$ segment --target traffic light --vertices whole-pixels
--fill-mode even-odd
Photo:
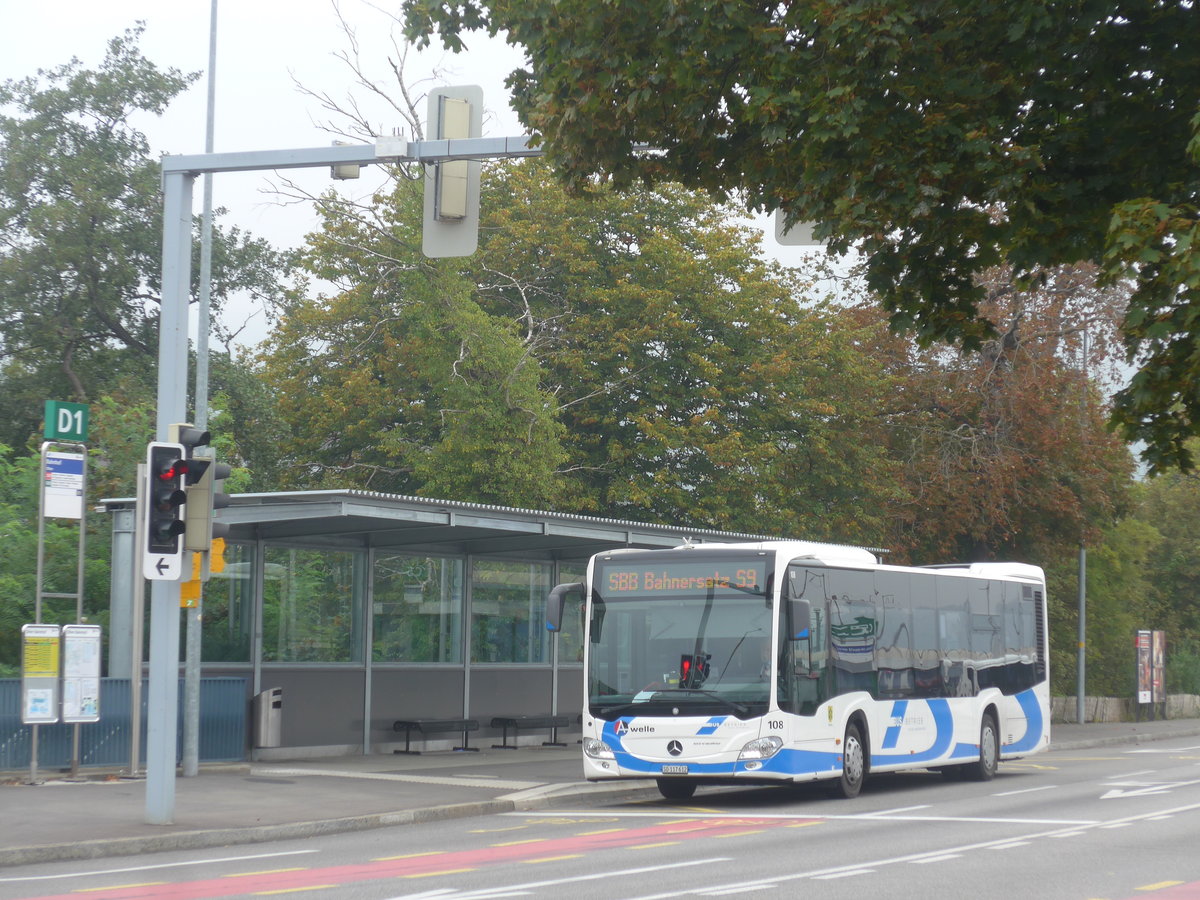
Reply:
[[[710,664],[711,654],[705,653],[685,654],[681,655],[680,672],[680,688],[697,688],[706,681],[710,673]]]
[[[170,433],[185,449],[185,473],[186,501],[184,546],[188,551],[209,552],[213,538],[227,536],[229,525],[214,520],[212,511],[229,506],[230,496],[220,491],[223,482],[231,473],[231,467],[208,456],[196,456],[196,447],[208,446],[211,439],[210,433],[187,423],[170,425]]]
[[[183,445],[178,443],[151,442],[148,447],[147,456],[144,574],[147,578],[159,580],[177,580],[181,571],[182,548],[180,538],[186,528],[184,519],[186,458]]]
[[[205,463],[199,474],[197,483],[187,486],[185,546],[190,551],[207,552],[211,549],[213,538],[225,538],[229,532],[230,526],[214,519],[214,511],[227,507],[231,501],[229,495],[221,491],[224,481],[231,473],[231,467],[227,464],[208,459],[194,458],[188,464]]]

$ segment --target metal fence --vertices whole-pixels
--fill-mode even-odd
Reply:
[[[198,755],[201,762],[238,761],[246,758],[248,705],[246,697],[246,679],[241,677],[201,678],[200,685],[200,721]],[[106,678],[101,680],[100,722],[80,724],[80,767],[128,767],[131,744],[131,683],[129,679]],[[20,711],[21,685],[20,679],[0,679],[0,771],[26,769],[30,764],[32,726],[21,723]],[[71,760],[73,724],[39,725],[38,766],[43,769],[68,768]],[[147,681],[143,678],[140,749],[142,763],[145,759]],[[183,708],[181,679],[177,747],[182,750]]]

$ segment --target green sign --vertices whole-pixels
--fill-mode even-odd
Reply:
[[[66,441],[82,443],[86,442],[89,416],[89,407],[85,404],[72,403],[47,400],[45,404],[45,417],[44,438],[48,440]]]

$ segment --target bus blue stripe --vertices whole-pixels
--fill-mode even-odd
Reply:
[[[1034,690],[1028,690],[1015,696],[1025,715],[1027,723],[1026,733],[1017,742],[1003,746],[1003,752],[1026,752],[1036,749],[1043,735],[1044,727],[1044,720],[1041,706]]]
[[[898,762],[919,763],[933,760],[944,756],[949,749],[953,738],[953,719],[948,702],[944,699],[930,699],[925,701],[930,709],[935,726],[934,740],[930,747],[923,751],[915,753],[873,754],[872,763],[886,764]]]
[[[908,704],[908,700],[898,700],[894,702],[891,714],[892,721],[900,720],[898,724],[893,724],[886,730],[882,744],[881,749],[893,749],[897,746],[900,734],[903,727],[903,722]]]

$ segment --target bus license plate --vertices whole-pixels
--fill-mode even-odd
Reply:
[[[663,765],[661,769],[661,774],[668,775],[684,775],[688,774],[688,765]]]

